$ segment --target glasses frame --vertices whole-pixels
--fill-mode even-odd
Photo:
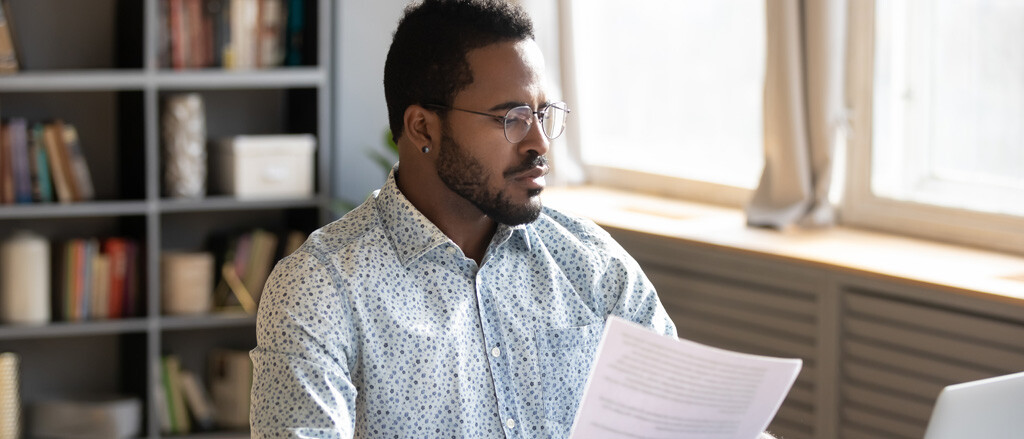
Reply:
[[[535,111],[530,107],[525,105],[512,108],[507,111],[504,116],[450,106],[435,104],[424,104],[423,106],[446,110],[453,110],[490,117],[503,124],[503,132],[507,141],[514,144],[522,141],[527,136],[535,118],[540,123],[541,131],[548,139],[553,140],[557,138],[564,132],[566,123],[568,119],[568,114],[572,112],[564,101],[557,101],[543,106]],[[509,122],[517,119],[509,116],[513,111],[518,111],[524,108],[532,114],[532,116],[527,123],[527,128],[519,139],[513,140],[509,135]],[[547,116],[547,110],[552,107],[558,108],[565,111],[566,116],[558,132],[552,136],[547,131],[544,127],[544,121]]]

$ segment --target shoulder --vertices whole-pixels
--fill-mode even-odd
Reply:
[[[617,244],[607,231],[603,229],[591,220],[560,211],[551,207],[545,206],[537,220],[529,225],[546,244],[550,244],[554,241],[568,241],[574,244],[595,250],[605,251],[618,248]]]
[[[393,252],[390,240],[386,237],[373,204],[367,201],[345,215],[313,232],[295,252],[279,261],[272,276],[294,281],[314,277],[327,277],[335,286],[344,286],[352,273],[360,271],[362,261],[372,260],[379,261]]]

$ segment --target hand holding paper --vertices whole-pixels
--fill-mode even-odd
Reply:
[[[573,429],[573,438],[716,439],[755,439],[768,426],[796,378],[802,365],[802,360],[759,356],[728,351],[681,339],[674,339],[656,334],[640,326],[613,316],[608,319],[594,366]]]

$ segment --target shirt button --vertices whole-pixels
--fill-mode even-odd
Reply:
[[[455,247],[446,247],[445,251],[449,254],[453,255],[457,252],[456,251]]]
[[[506,422],[507,427],[511,429],[512,428],[514,428],[516,424],[514,420],[512,418],[508,418]]]
[[[491,352],[492,356],[496,357],[500,356],[500,349],[496,347],[494,348],[492,348]]]

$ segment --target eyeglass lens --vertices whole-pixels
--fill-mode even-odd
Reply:
[[[534,114],[533,110],[527,106],[512,108],[506,116],[505,129],[506,138],[513,143],[517,143],[525,138],[529,131]],[[538,115],[543,133],[550,139],[554,139],[560,136],[564,130],[568,112],[564,103],[558,102],[541,109]]]

